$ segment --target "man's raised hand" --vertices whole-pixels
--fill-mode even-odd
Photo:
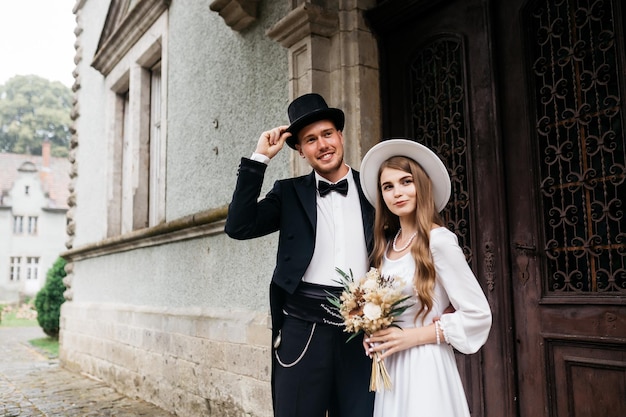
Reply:
[[[263,132],[260,137],[255,152],[266,156],[271,159],[281,150],[287,138],[291,136],[291,134],[285,130],[288,128],[287,124],[282,126],[276,127],[268,131]]]

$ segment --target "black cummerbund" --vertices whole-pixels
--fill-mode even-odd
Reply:
[[[287,295],[283,310],[288,315],[306,321],[325,324],[333,324],[338,325],[342,324],[342,320],[336,308],[329,303],[328,299],[330,293],[338,297],[344,289],[342,287],[321,285],[301,282],[293,295]],[[332,311],[337,315],[331,315]]]

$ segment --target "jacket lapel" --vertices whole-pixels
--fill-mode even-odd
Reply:
[[[316,226],[317,211],[316,206],[316,191],[314,170],[308,175],[298,178],[294,185],[295,190],[298,197],[314,230],[315,230]]]
[[[360,183],[360,176],[358,172],[352,169],[354,179],[356,184],[358,188],[359,197],[361,206],[361,211],[366,245],[369,255],[373,249],[373,233],[374,213],[374,209],[367,199],[362,191]]]

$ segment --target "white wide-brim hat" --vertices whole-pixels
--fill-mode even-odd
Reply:
[[[404,156],[412,159],[422,167],[431,180],[433,187],[433,196],[436,208],[439,212],[444,209],[450,197],[451,191],[451,182],[447,169],[439,157],[427,147],[409,139],[389,139],[381,142],[371,148],[363,158],[360,169],[361,186],[366,198],[375,206],[378,194],[378,175],[381,164],[388,159],[394,156]]]

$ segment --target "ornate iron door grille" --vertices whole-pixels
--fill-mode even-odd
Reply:
[[[464,46],[461,38],[453,35],[447,35],[432,39],[412,57],[409,68],[410,102],[412,128],[413,134],[417,141],[434,150],[445,164],[451,177],[452,191],[450,200],[442,214],[448,227],[457,234],[461,246],[469,263],[472,263],[473,253],[471,248],[470,197],[467,173],[468,169],[468,150],[467,117],[465,101],[466,95],[466,85],[464,59]]]
[[[535,143],[538,154],[537,170],[539,174],[544,246],[547,272],[543,290],[552,295],[607,294],[626,294],[626,222],[624,214],[626,161],[620,81],[619,43],[614,1],[606,0],[546,0],[534,2],[526,11],[526,25],[529,29],[530,79],[533,86],[533,102],[535,122]]]

